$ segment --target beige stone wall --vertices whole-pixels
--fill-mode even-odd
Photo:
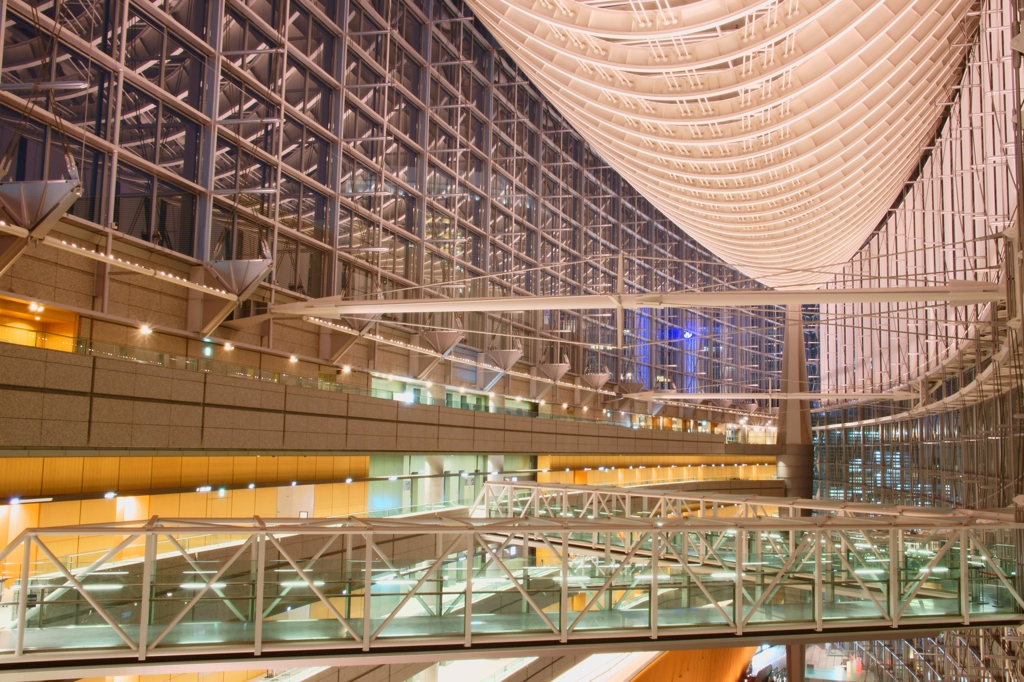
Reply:
[[[724,443],[715,435],[624,428],[590,423],[548,420],[397,402],[351,394],[317,390],[100,357],[91,357],[0,343],[0,448],[9,456],[32,449],[150,449],[197,450],[226,449],[355,452],[473,452],[527,454],[576,453],[723,453]]]
[[[560,421],[397,402],[350,393],[312,389],[165,366],[0,343],[0,498],[84,494],[115,490],[141,494],[207,484],[212,471],[221,485],[286,485],[294,479],[306,483],[335,481],[366,475],[368,458],[376,454],[461,453],[536,456],[539,467],[569,466],[567,457],[579,466],[685,464],[692,461],[742,463],[749,471],[743,477],[752,478],[774,460],[770,445],[758,456],[758,446],[727,448],[720,435],[636,429],[586,422]],[[104,324],[102,331],[109,336],[124,332],[125,327]],[[183,355],[193,341],[177,338]],[[249,351],[264,366],[272,363]]]

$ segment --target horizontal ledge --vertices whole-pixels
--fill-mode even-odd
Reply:
[[[390,314],[444,312],[498,312],[540,310],[565,310],[724,307],[752,308],[762,306],[937,302],[959,305],[981,304],[1004,299],[1005,291],[1001,284],[982,282],[963,282],[946,286],[924,287],[892,287],[884,288],[702,292],[682,291],[663,293],[625,294],[592,294],[569,296],[543,296],[477,297],[438,299],[368,300],[350,300],[343,297],[333,297],[275,306],[270,311],[279,315],[313,315],[325,317],[354,314]]]

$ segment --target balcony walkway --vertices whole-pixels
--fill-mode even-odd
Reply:
[[[907,636],[912,632],[1023,622],[1024,606],[1016,580],[1018,540],[1024,525],[1013,522],[1012,511],[913,514],[896,508],[832,509],[818,502],[765,498],[739,503],[691,493],[536,484],[487,483],[472,517],[364,519],[167,519],[28,530],[0,553],[0,680],[49,679],[171,670],[176,666],[331,665],[365,663],[368,659],[447,659],[580,648],[648,650],[746,644],[797,638],[826,640]],[[788,506],[815,509],[816,516],[779,517],[755,514]],[[679,508],[685,497],[693,514]]]

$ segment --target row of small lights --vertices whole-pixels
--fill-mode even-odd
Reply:
[[[153,333],[152,327],[144,324],[139,328],[139,333],[147,336]],[[32,303],[29,308],[34,312],[43,312],[44,306]],[[223,350],[230,351],[235,349],[230,342],[223,343]],[[345,365],[341,368],[342,374],[349,374],[352,369],[350,365]],[[292,354],[289,358],[289,363],[298,363],[299,358]],[[432,388],[435,384],[431,381],[426,381],[423,385],[427,388]],[[410,384],[412,379],[399,377],[397,379]],[[496,393],[492,391],[487,394],[491,400],[496,397]],[[466,393],[465,387],[459,387],[458,391],[461,395]],[[515,396],[515,402],[525,402],[521,396]],[[395,381],[396,377],[392,375],[386,375],[387,380]],[[566,401],[561,404],[562,409],[568,409],[569,405]],[[606,417],[612,417],[612,410],[605,410]],[[537,404],[542,407],[548,403],[542,399]],[[589,411],[589,406],[583,406],[581,410],[585,413]],[[620,416],[626,416],[626,411],[619,411]],[[741,425],[746,425],[746,420],[741,420]],[[204,350],[204,354],[208,357],[209,353]],[[762,427],[754,427],[757,431]],[[40,319],[37,315],[36,320]],[[205,342],[209,342],[208,338]]]
[[[145,336],[151,335],[154,331],[151,326],[144,324],[139,328],[139,333]],[[42,312],[44,307],[33,302],[28,308],[34,312]],[[223,350],[230,351],[235,349],[230,342],[223,343]],[[341,368],[342,374],[349,374],[352,369],[350,365],[345,365]],[[298,363],[299,358],[292,354],[289,358],[290,363]],[[413,379],[399,377],[397,379],[407,383],[413,383]],[[423,385],[427,388],[432,388],[435,384],[431,381],[426,381]],[[496,393],[492,391],[487,394],[490,399],[495,399]],[[396,381],[395,375],[386,375],[387,380]],[[466,393],[465,387],[459,387],[458,391],[461,395]],[[525,402],[521,396],[515,396],[515,402]],[[566,401],[561,404],[562,409],[568,409],[569,405]],[[605,410],[605,416],[612,417],[612,410]],[[542,399],[537,404],[542,407],[548,403]],[[589,411],[589,406],[583,406],[581,410],[585,413]],[[204,354],[209,358],[210,353],[204,348]],[[626,411],[619,411],[620,416],[626,416]],[[740,423],[745,426],[747,420],[743,419]],[[754,427],[757,431],[762,427]],[[208,338],[203,341],[209,343]],[[36,320],[40,319],[37,315]]]
[[[139,328],[139,333],[143,335],[151,335],[154,329],[149,325],[144,324]],[[386,375],[387,380],[391,381],[400,380],[407,383],[415,382],[412,378],[396,377],[393,375]],[[341,367],[342,374],[349,374],[352,370],[351,365],[345,365]],[[227,351],[233,350],[234,346],[229,342],[223,343],[223,349]],[[299,358],[292,354],[289,358],[289,362],[294,364],[299,362]],[[423,385],[427,388],[433,387],[434,383],[431,381],[426,381]],[[457,391],[461,394],[465,394],[467,390],[463,387],[459,387]],[[496,393],[492,391],[487,394],[490,399],[496,398]],[[521,396],[515,396],[515,402],[525,402]],[[538,405],[542,407],[546,405],[547,401],[543,400],[538,401]],[[569,405],[566,401],[561,404],[562,409],[568,409]],[[612,410],[605,410],[605,414],[608,418],[612,416]],[[589,411],[589,406],[583,406],[581,410],[585,413]],[[619,415],[626,416],[626,412],[620,410]],[[204,354],[209,358],[209,353],[204,350]],[[43,306],[38,306],[41,312]],[[203,342],[210,342],[207,338]],[[414,348],[420,350],[418,346]],[[385,376],[375,374],[375,376]],[[557,382],[560,386],[562,382]],[[741,424],[745,424],[745,419]],[[411,347],[411,344],[405,344]]]
[[[376,375],[391,381],[400,380],[406,383],[411,383],[416,381],[410,378],[398,377],[391,375]],[[153,333],[152,327],[144,324],[139,328],[139,333],[143,335],[149,335]],[[235,348],[230,342],[226,342],[222,345],[224,350],[230,351]],[[352,370],[351,366],[345,365],[341,368],[342,374],[349,374]],[[289,358],[289,363],[299,363],[299,358],[292,354]],[[423,385],[427,388],[432,388],[435,384],[431,381],[426,381]],[[562,402],[561,408],[566,411],[570,405],[566,402]],[[495,399],[496,393],[492,391],[487,394],[490,399]],[[463,387],[458,387],[459,394],[465,394],[467,390]],[[513,399],[517,402],[525,402],[521,396],[517,396]],[[612,417],[612,410],[605,410],[605,416]],[[542,399],[537,404],[542,407],[548,403]],[[589,411],[589,406],[583,406],[581,410],[585,413]],[[627,412],[619,410],[620,416],[626,416]],[[740,424],[746,426],[746,420],[742,420]],[[209,358],[209,353],[204,350],[204,354]],[[754,427],[757,431],[762,427]],[[456,388],[447,385],[446,388]],[[44,309],[40,305],[38,310]]]
[[[488,472],[472,472],[448,473],[447,476],[458,476],[464,479],[479,476],[496,476],[506,474],[504,470],[495,470]],[[50,497],[32,498],[11,497],[8,503],[13,506],[23,504],[49,502],[54,499]],[[394,482],[400,479],[412,479],[418,477],[413,475],[401,476],[392,475],[387,477],[377,477],[361,478],[358,482],[366,482],[383,481]],[[195,493],[211,493],[216,486],[204,485],[196,488]],[[234,486],[217,486],[217,492],[222,498],[229,488],[234,490]],[[118,497],[118,493],[114,491],[108,491],[101,496],[105,499],[112,500]],[[292,481],[289,486],[271,485],[267,488],[290,487],[299,486],[299,481]],[[616,466],[608,467],[600,466],[598,471],[609,471],[616,470]],[[701,469],[706,466],[715,467],[724,467],[728,465],[723,464],[698,465]],[[746,466],[762,466],[758,462],[753,465],[734,463],[733,467]],[[245,488],[252,490],[257,488],[257,483],[249,483]],[[631,465],[627,469],[647,469],[644,465],[635,466]],[[343,483],[350,484],[356,481],[351,477],[347,477]],[[308,484],[328,484],[330,481],[314,481]],[[592,471],[592,467],[583,467],[580,471],[588,472]],[[534,470],[541,473],[550,473],[549,469]],[[518,482],[518,476],[513,475],[510,482]],[[667,468],[676,469],[677,465],[672,464]],[[572,472],[571,468],[567,467],[564,472]],[[656,465],[655,469],[661,469],[662,465]],[[694,465],[687,464],[686,468],[690,468]]]
[[[51,237],[45,237],[45,242],[56,247],[58,243],[66,249],[81,252],[89,258],[107,260],[126,269],[131,269],[189,287],[207,291],[225,297],[233,296],[229,291],[196,283],[168,272],[155,270],[146,266],[117,257],[112,254],[104,254],[94,250],[79,246],[73,242],[69,243],[65,240],[57,240]]]

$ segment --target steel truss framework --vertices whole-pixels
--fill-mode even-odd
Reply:
[[[85,193],[49,245],[99,261],[97,308],[114,311],[126,291],[119,278],[126,270],[159,280],[152,285],[181,284],[215,297],[225,294],[188,278],[191,268],[209,260],[262,258],[264,241],[275,259],[272,280],[258,289],[238,318],[263,306],[334,295],[357,297],[548,295],[604,294],[620,276],[628,293],[762,289],[684,234],[605,164],[472,21],[466,9],[442,0],[280,0],[274,3],[187,0],[170,7],[146,0],[59,0],[38,13],[23,0],[0,2],[3,22],[0,133],[6,141],[27,111],[26,144],[39,167],[16,162],[10,175],[32,178],[58,174],[44,150],[60,142],[53,115],[60,117],[82,172]],[[613,379],[694,387],[777,388],[780,312],[772,307],[750,311],[643,309],[624,313],[630,351],[615,353],[616,326],[600,311],[459,314],[465,346],[483,351],[503,332],[525,338],[523,362],[540,363],[552,344],[562,343],[576,375],[607,368]],[[418,314],[388,316],[375,331],[402,342],[425,329],[456,326],[452,318]],[[60,94],[55,112],[36,105],[28,85],[72,81],[89,87]],[[287,331],[269,336],[288,340],[317,329],[298,320],[273,320]],[[260,336],[238,319],[236,341],[258,344]],[[39,66],[46,51],[59,55],[48,74]],[[367,321],[349,318],[360,332]],[[85,270],[96,266],[74,259]]]
[[[874,390],[918,390],[919,400],[882,405],[824,405],[814,418],[819,498],[876,503],[976,508],[1006,505],[1021,489],[1021,400],[1022,376],[1019,271],[1020,140],[1013,113],[1021,107],[1019,72],[1009,44],[1018,18],[1015,2],[983,0],[972,9],[978,19],[978,33],[967,53],[962,78],[943,105],[947,115],[901,196],[871,238],[828,287],[887,286],[943,282],[948,276],[1004,281],[1009,294],[1006,304],[955,309],[944,306],[893,304],[850,304],[820,308],[822,390],[839,391],[869,386]],[[1022,654],[1019,633],[1012,629],[950,630],[938,638],[858,644],[856,648],[879,680],[991,680],[1020,681]]]
[[[972,519],[1005,522],[1015,522],[1014,508],[981,510],[954,508],[886,505],[865,503],[752,495],[737,495],[680,491],[655,487],[609,487],[551,483],[486,481],[471,510],[471,514],[483,514],[489,517],[528,518],[650,518],[659,519],[682,518],[756,518],[780,516],[798,516],[811,513],[840,517],[867,518],[899,517],[938,520],[961,520]]]
[[[1009,43],[1015,10],[1012,2],[989,0],[978,4],[979,38],[969,50],[962,77],[948,106],[948,115],[912,181],[871,240],[828,286],[832,288],[940,283],[948,276],[984,279],[1006,278],[1008,303],[959,308],[897,304],[851,304],[821,307],[822,390],[918,390],[920,400],[888,406],[825,406],[815,419],[821,496],[839,499],[977,507],[1007,504],[1019,490],[1019,431],[1013,423],[1021,388],[1020,298],[1012,274],[1016,241],[1003,238],[1012,235],[1016,202],[1013,115],[1019,96]]]
[[[1009,682],[1024,679],[1024,652],[1021,647],[1021,636],[1018,628],[978,628],[980,629],[948,631],[936,636],[893,641],[879,641],[844,645],[854,654],[862,659],[866,669],[882,682],[927,682],[945,680],[957,682]]]
[[[855,507],[820,517],[684,517],[672,494],[662,495],[656,513],[649,507],[660,495],[639,492],[626,509],[615,507],[611,490],[554,489],[488,484],[489,517],[373,520],[168,519],[27,530],[0,553],[4,574],[3,601],[11,620],[0,628],[0,671],[13,674],[29,664],[33,674],[58,675],[96,663],[128,669],[143,665],[187,664],[205,655],[234,660],[302,654],[320,657],[408,652],[421,647],[454,653],[467,647],[592,646],[602,641],[699,641],[706,637],[799,634],[827,639],[828,633],[1020,623],[1024,604],[1012,577],[1017,565],[1014,541],[1024,525],[982,516],[908,517],[904,510],[880,508],[880,516]],[[814,502],[765,498],[748,504],[752,511]],[[544,510],[541,517],[523,517],[509,499]],[[565,501],[569,493],[579,497],[579,507]]]

